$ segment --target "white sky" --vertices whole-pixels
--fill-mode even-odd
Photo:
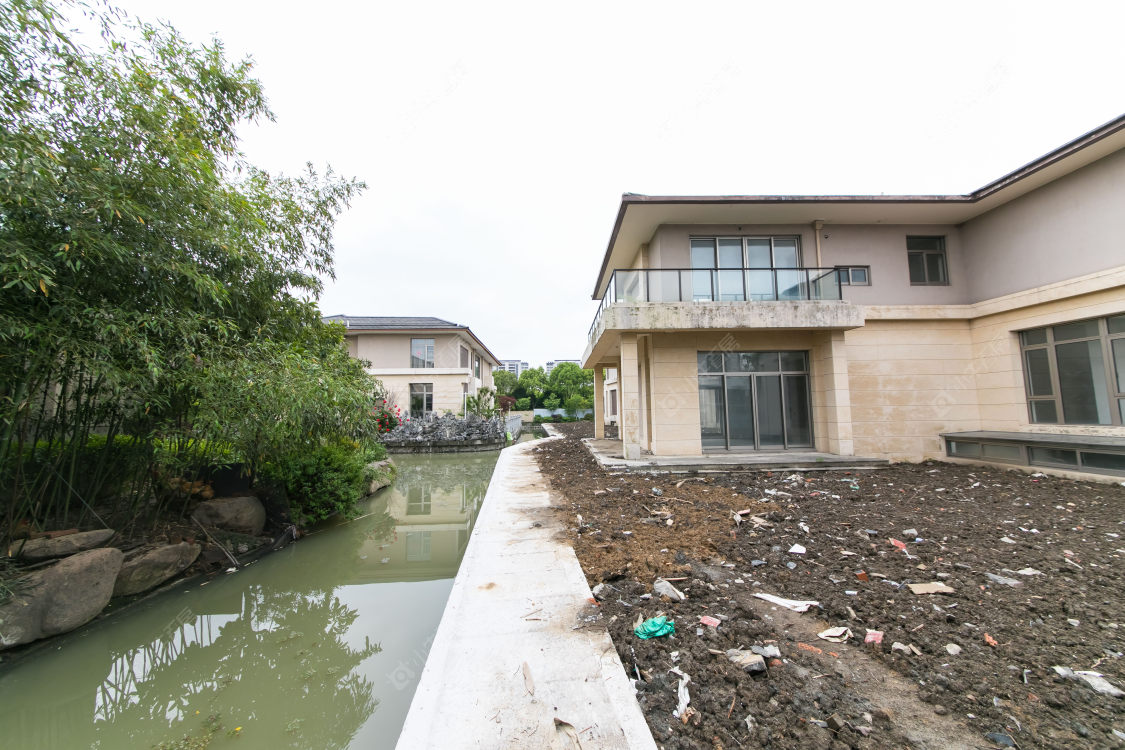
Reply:
[[[320,303],[325,315],[432,315],[469,325],[500,359],[521,358],[534,364],[580,357],[596,306],[589,297],[623,192],[685,194],[963,193],[974,189],[1124,112],[1121,78],[1125,70],[1125,3],[1115,2],[740,2],[372,2],[252,2],[248,0],[118,0],[123,8],[146,20],[166,19],[192,40],[223,39],[231,57],[252,56],[278,122],[245,130],[244,150],[253,163],[273,171],[297,172],[308,161],[366,181],[370,188],[337,223],[337,281],[329,283]]]

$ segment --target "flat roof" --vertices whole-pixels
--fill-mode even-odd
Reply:
[[[661,224],[790,224],[823,221],[828,224],[960,224],[1047,184],[1125,147],[1125,114],[967,194],[959,195],[733,195],[711,196],[652,196],[630,193],[623,195],[592,297],[598,300],[608,283],[608,270],[627,261],[623,256],[650,239]]]

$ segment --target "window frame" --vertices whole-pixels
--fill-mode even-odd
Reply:
[[[424,419],[429,415],[434,414],[433,404],[434,388],[433,383],[409,383],[409,412],[412,419]],[[422,407],[421,411],[414,409],[416,395],[422,399]],[[416,389],[421,389],[417,394]],[[429,409],[427,409],[427,400]]]
[[[835,267],[839,278],[838,283],[842,286],[871,286],[871,274],[869,265],[840,265]],[[860,282],[854,281],[852,277],[852,271],[861,270],[865,273],[866,281]]]
[[[950,286],[950,272],[946,240],[946,236],[924,235],[906,235],[908,270],[908,279],[911,286]],[[928,258],[931,256],[940,257],[943,271],[944,279],[940,280],[930,280]],[[922,257],[922,269],[926,280],[916,281],[910,276],[910,258],[916,255]],[[940,250],[915,250],[910,247],[912,240],[937,240],[940,246]]]
[[[1055,324],[1017,331],[1021,364],[1024,376],[1025,399],[1027,406],[1028,423],[1034,425],[1048,424],[1063,425],[1125,426],[1125,391],[1117,390],[1119,380],[1114,357],[1114,341],[1125,341],[1125,328],[1116,334],[1109,331],[1109,319],[1121,317],[1125,312],[1107,316],[1059,322]],[[1109,422],[1069,421],[1063,407],[1061,382],[1058,367],[1056,347],[1060,345],[1095,341],[1100,343],[1106,390],[1105,395],[1109,401]],[[1045,351],[1047,355],[1048,371],[1052,391],[1051,395],[1034,395],[1032,391],[1032,374],[1027,362],[1029,351]],[[1072,338],[1056,341],[1054,329],[1061,326],[1095,321],[1099,329],[1097,335]],[[1034,407],[1035,402],[1048,402],[1053,404],[1057,421],[1052,422],[1036,421]],[[1027,334],[1039,331],[1044,332],[1044,342],[1027,344]]]
[[[805,268],[803,255],[802,238],[800,234],[760,235],[756,234],[744,235],[730,235],[717,234],[713,235],[690,235],[688,243],[688,267],[692,270],[772,270],[777,269],[788,270]],[[771,265],[767,267],[748,266],[747,244],[749,240],[768,240],[770,244]],[[719,250],[721,240],[739,240],[741,248],[741,266],[737,268],[733,267],[720,265]],[[792,240],[794,244],[797,266],[776,266],[776,244],[777,240]],[[692,242],[696,241],[710,241],[714,243],[711,252],[713,265],[706,267],[694,265]]]
[[[436,347],[434,338],[410,338],[410,361],[411,369],[432,369],[436,367],[435,359]],[[429,342],[429,344],[422,344],[421,347],[424,356],[420,358],[415,355],[416,347],[416,342]]]

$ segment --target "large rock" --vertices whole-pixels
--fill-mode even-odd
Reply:
[[[205,526],[212,526],[231,531],[256,536],[262,532],[266,519],[266,511],[260,500],[253,496],[217,498],[201,503],[191,515]]]
[[[14,542],[10,547],[10,553],[24,560],[36,561],[71,555],[100,546],[109,540],[116,532],[110,528],[92,531],[82,532],[54,538],[40,538]]]
[[[373,494],[379,490],[391,485],[394,479],[395,471],[394,465],[391,459],[389,458],[368,464],[367,468],[373,472],[373,478],[368,489],[368,495]]]
[[[0,650],[72,630],[92,620],[109,602],[124,555],[117,548],[104,548],[78,553],[47,568],[30,574],[25,581],[25,589],[0,609]]]
[[[112,596],[127,596],[137,594],[152,588],[178,574],[192,564],[200,554],[201,545],[184,542],[178,544],[163,546],[126,561],[118,574]]]

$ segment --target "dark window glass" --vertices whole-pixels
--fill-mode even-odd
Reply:
[[[790,447],[806,447],[812,445],[812,433],[811,416],[809,406],[809,396],[808,377],[804,375],[784,375],[783,380],[783,385],[785,392],[785,423],[787,442]]]
[[[993,458],[1004,460],[1020,460],[1022,457],[1020,446],[999,444],[982,444],[982,452],[984,457]]]
[[[782,371],[797,372],[807,372],[807,356],[805,352],[781,352],[780,357],[781,361],[780,365]]]
[[[1085,338],[1097,337],[1099,334],[1099,327],[1097,319],[1054,326],[1052,332],[1056,342]]]
[[[1120,339],[1116,339],[1112,341],[1112,352],[1113,356],[1116,381],[1116,389],[1118,393],[1125,393],[1125,338]]]
[[[719,268],[734,268],[738,269],[742,268],[742,240],[739,238],[727,238],[718,240],[718,264]]]
[[[410,410],[412,418],[422,418],[433,411],[433,384],[410,384]]]
[[[1039,328],[1021,332],[1021,340],[1024,346],[1047,344],[1047,328]]]
[[[1029,455],[1030,463],[1035,464],[1059,464],[1071,466],[1077,466],[1077,455],[1074,450],[1070,450],[1050,448],[1032,447],[1029,450]]]
[[[1064,419],[1069,424],[1107,424],[1111,422],[1101,341],[1095,340],[1055,345],[1055,349]]]
[[[749,238],[746,240],[747,268],[769,268],[773,266],[770,240],[767,238]]]
[[[869,285],[868,274],[868,269],[865,267],[856,267],[851,269],[850,276],[850,283],[854,285]]]
[[[1028,384],[1031,396],[1048,396],[1053,395],[1053,389],[1050,371],[1049,354],[1047,349],[1033,349],[1025,351],[1026,365],[1028,376]]]
[[[1033,423],[1046,424],[1058,424],[1058,419],[1055,401],[1036,400],[1031,402],[1031,414]]]
[[[1108,329],[1111,334],[1125,333],[1125,315],[1118,315],[1107,319]]]
[[[962,457],[979,457],[981,445],[977,443],[970,443],[962,441],[954,441],[950,440],[948,443],[948,451],[950,455]]]
[[[925,259],[923,253],[909,253],[908,257],[910,282],[913,284],[922,284],[926,283]]]
[[[1082,462],[1084,466],[1119,471],[1125,471],[1125,454],[1082,452]]]
[[[723,355],[720,353],[699,352],[697,356],[698,360],[698,371],[702,373],[721,373],[723,370]]]

